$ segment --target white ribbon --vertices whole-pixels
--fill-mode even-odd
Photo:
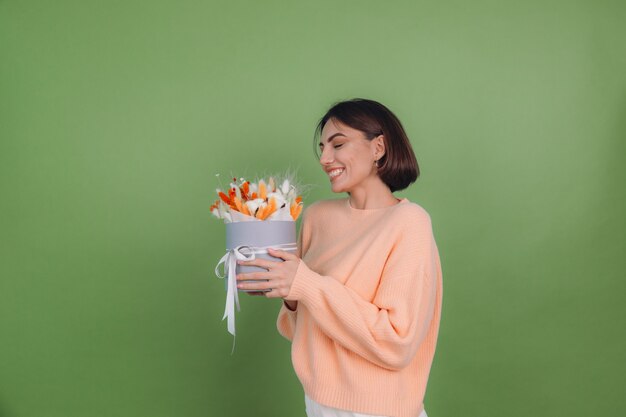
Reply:
[[[240,309],[236,278],[236,272],[237,260],[241,260],[250,261],[255,259],[257,255],[264,254],[268,254],[268,248],[286,251],[295,251],[297,248],[297,243],[293,243],[279,244],[267,246],[255,246],[241,245],[231,249],[221,258],[215,268],[215,273],[218,278],[223,279],[227,277],[227,290],[225,310],[222,320],[228,317],[227,324],[228,331],[235,337],[235,304],[238,312]],[[224,275],[219,275],[219,267],[223,264]],[[246,248],[251,252],[247,255],[242,253],[242,248]],[[234,353],[235,340],[233,337],[233,349],[230,354]]]

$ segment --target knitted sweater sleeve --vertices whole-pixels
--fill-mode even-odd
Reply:
[[[285,299],[296,300],[304,305],[315,321],[326,335],[345,348],[381,367],[392,370],[402,369],[410,363],[427,334],[435,310],[437,279],[439,268],[439,256],[433,234],[429,215],[424,211],[403,218],[403,225],[398,232],[385,264],[377,291],[372,301],[365,300],[356,292],[333,277],[321,275],[313,271],[301,260],[289,293]]]
[[[279,333],[289,341],[293,341],[296,323],[297,313],[297,306],[295,310],[291,310],[283,300],[278,316],[276,324]],[[297,240],[297,248],[296,255],[301,259],[307,249],[303,247],[303,240],[307,243],[308,248],[309,236],[309,230],[307,220],[307,215],[308,207],[302,212],[302,221],[300,231]],[[307,239],[302,239],[304,234]]]

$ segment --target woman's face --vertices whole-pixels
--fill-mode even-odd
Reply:
[[[320,139],[320,163],[328,176],[333,192],[352,192],[356,187],[365,186],[369,180],[377,177],[377,169],[374,162],[382,156],[382,135],[371,141],[366,139],[364,133],[331,118],[323,128]]]

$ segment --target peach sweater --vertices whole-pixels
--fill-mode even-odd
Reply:
[[[437,340],[442,304],[442,270],[429,214],[420,206],[405,198],[395,205],[378,209],[354,209],[347,198],[316,201],[305,209],[298,239],[298,254],[302,258],[286,301],[298,301],[296,310],[292,311],[283,303],[277,318],[277,327],[280,334],[292,342],[291,355],[294,368],[306,394],[320,404],[355,412],[396,417],[418,417],[424,407],[423,401]]]

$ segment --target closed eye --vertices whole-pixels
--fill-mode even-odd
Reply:
[[[338,148],[342,146],[342,144],[341,144],[334,146],[334,148]]]

